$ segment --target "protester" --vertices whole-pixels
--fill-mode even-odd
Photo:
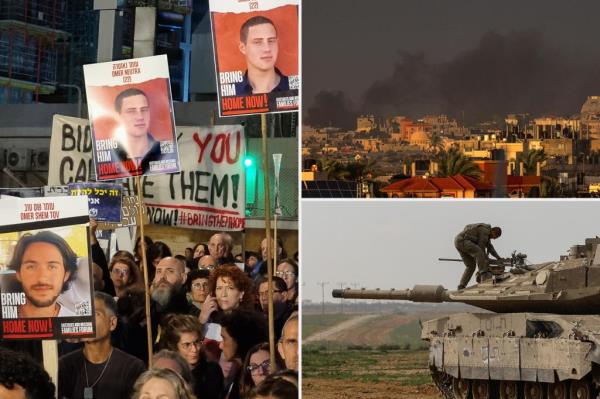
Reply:
[[[218,313],[229,313],[240,307],[248,309],[252,308],[254,303],[254,299],[252,295],[252,282],[236,265],[223,265],[214,270],[210,275],[209,284],[210,293],[206,298],[202,306],[199,320],[203,324],[216,320],[222,316]]]
[[[139,269],[135,262],[130,257],[123,257],[113,256],[109,266],[110,277],[114,287],[117,298],[122,298],[126,296],[128,292],[134,290],[139,291],[143,291],[144,287],[143,278]]]
[[[295,312],[286,322],[283,328],[281,337],[278,343],[278,351],[285,363],[287,369],[298,371],[298,353],[299,349],[298,338],[298,316]]]
[[[247,251],[246,250],[244,265],[244,271],[250,276],[251,276],[252,272],[255,268],[255,267],[260,261],[260,256],[257,252]]]
[[[55,387],[43,366],[24,353],[14,351],[0,347],[0,398],[5,399],[55,399]]]
[[[202,270],[212,271],[217,265],[218,264],[216,258],[212,256],[207,254],[198,259],[198,268]]]
[[[279,340],[283,326],[294,310],[292,305],[287,299],[287,288],[286,283],[281,277],[272,277],[273,287],[273,307],[274,323],[275,341]],[[266,316],[268,313],[268,281],[266,280],[260,284],[258,293],[261,307]]]
[[[191,386],[193,386],[193,378],[189,364],[187,362],[178,352],[166,349],[162,349],[153,355],[152,360],[152,369],[169,369],[177,373]]]
[[[218,265],[226,264],[230,263],[234,263],[234,258],[231,252],[233,247],[233,241],[231,236],[227,233],[221,232],[211,236],[208,244],[210,255],[216,259]]]
[[[152,369],[143,373],[138,379],[135,384],[132,399],[196,399],[196,397],[192,392],[191,388],[184,380],[181,376],[172,370],[168,369]]]
[[[116,295],[115,294],[114,289],[109,273],[108,268],[108,263],[105,254],[98,241],[96,235],[97,227],[98,225],[96,220],[90,217],[90,230],[91,258],[93,263],[97,264],[102,271],[103,288],[99,289],[107,293],[112,296]]]
[[[240,396],[244,398],[248,396],[253,387],[261,383],[267,376],[273,372],[276,368],[270,364],[270,350],[268,342],[263,342],[254,346],[248,351],[242,366],[240,384]]]
[[[84,338],[84,348],[70,353],[59,359],[59,398],[64,399],[96,398],[125,399],[130,398],[133,385],[138,376],[144,371],[145,367],[140,360],[112,346],[111,341],[111,332],[117,327],[117,310],[115,301],[110,295],[97,291],[94,295],[96,331],[96,336],[92,338]]]
[[[279,263],[275,275],[283,279],[286,283],[288,292],[287,293],[287,300],[291,303],[297,305],[298,295],[298,277],[299,269],[298,264],[294,260],[290,258],[286,258]]]
[[[170,314],[189,314],[191,306],[187,300],[184,284],[186,280],[184,262],[172,257],[166,257],[159,262],[156,268],[156,274],[151,286],[151,296],[152,300],[151,315],[153,327],[153,334],[157,334],[158,324],[164,324],[161,319]]]
[[[206,299],[206,298],[209,293],[209,280],[210,272],[207,270],[193,270],[188,274],[186,286],[188,294],[192,304],[194,307],[190,310],[192,315],[199,316],[202,305]]]
[[[209,254],[209,249],[207,244],[203,243],[197,243],[193,250],[193,259],[197,260],[199,259],[203,256]]]
[[[221,340],[220,347],[223,352],[223,357],[228,361],[233,362],[236,366],[233,373],[230,373],[226,381],[225,395],[229,399],[235,399],[240,398],[240,381],[241,367],[248,352],[255,345],[268,340],[267,328],[265,319],[259,314],[255,312],[240,309],[231,312],[223,316],[221,323]]]
[[[164,319],[163,333],[159,345],[159,347],[178,352],[186,361],[192,370],[192,374],[194,378],[194,393],[198,398],[213,399],[219,399],[223,389],[223,374],[220,367],[217,363],[207,361],[201,347],[201,333],[202,327],[196,317],[189,315],[170,315]]]

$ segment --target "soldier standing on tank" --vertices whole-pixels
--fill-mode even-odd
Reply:
[[[482,223],[466,225],[464,230],[456,236],[454,243],[464,263],[466,268],[461,278],[458,289],[464,289],[469,282],[477,266],[478,270],[477,281],[481,282],[493,278],[489,268],[489,264],[488,253],[498,259],[501,259],[491,243],[491,239],[495,239],[501,236],[502,232],[501,227],[491,227],[491,225]]]

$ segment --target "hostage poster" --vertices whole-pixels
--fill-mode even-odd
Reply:
[[[175,132],[175,122],[171,97],[168,63],[166,55],[156,56],[101,63],[84,65],[84,73],[91,127],[91,144],[97,180],[110,180],[132,176],[161,174],[179,171],[179,162]]]
[[[0,339],[60,339],[70,337],[89,337],[95,335],[95,323],[93,305],[93,281],[91,277],[91,262],[89,258],[89,217],[86,197],[18,198],[3,197],[0,201]]]
[[[212,230],[237,231],[243,230],[245,223],[245,169],[243,164],[246,148],[243,126],[238,125],[219,125],[212,127],[178,127],[177,132],[181,171],[176,173],[165,175],[145,176],[141,179],[143,198],[150,223],[171,226]],[[58,185],[87,181],[88,175],[87,171],[92,155],[88,146],[84,145],[85,129],[80,129],[83,120],[57,115],[54,120],[51,144],[49,185]],[[123,202],[130,195],[135,195],[137,191],[132,179],[123,179]],[[76,138],[81,130],[81,140]]]
[[[220,116],[225,116],[294,111],[298,109],[300,80],[299,75],[298,50],[298,0],[209,0],[213,38],[213,42]]]

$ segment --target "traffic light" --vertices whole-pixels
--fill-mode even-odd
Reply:
[[[256,188],[258,183],[257,178],[257,169],[255,159],[252,155],[247,154],[244,158],[243,163],[245,168],[246,180],[246,212],[256,204],[257,200],[257,192]]]

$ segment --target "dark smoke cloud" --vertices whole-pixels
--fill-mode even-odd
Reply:
[[[304,123],[316,127],[326,127],[331,126],[346,129],[353,129],[356,125],[356,117],[358,114],[352,101],[348,98],[346,94],[340,91],[328,91],[324,90],[317,93],[312,105],[308,108],[305,117]]]
[[[384,116],[397,115],[416,117],[433,113],[445,113],[462,121],[470,123],[497,118],[503,119],[506,114],[527,112],[534,116],[550,114],[567,116],[578,112],[587,96],[600,94],[600,70],[590,57],[584,59],[567,56],[567,52],[551,47],[540,33],[528,31],[503,34],[489,32],[484,34],[476,47],[460,54],[445,64],[431,64],[422,53],[400,53],[391,76],[377,81],[365,92],[361,109],[363,113],[369,112]]]

